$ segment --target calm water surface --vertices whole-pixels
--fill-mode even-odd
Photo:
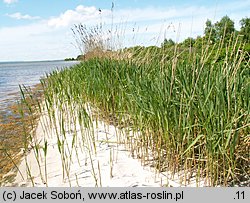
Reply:
[[[38,83],[41,78],[53,70],[71,66],[79,62],[75,61],[45,61],[41,62],[0,62],[0,110],[7,108],[10,103],[15,101],[18,95],[19,89],[19,85],[32,86]]]

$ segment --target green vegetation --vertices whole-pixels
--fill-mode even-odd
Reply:
[[[87,113],[86,104],[89,103],[100,111],[106,122],[114,124],[119,129],[125,128],[140,135],[135,147],[144,146],[146,152],[150,149],[153,153],[154,165],[160,171],[169,171],[173,174],[184,171],[183,179],[188,180],[195,175],[197,183],[204,178],[210,186],[223,185],[234,185],[249,179],[250,112],[250,87],[249,46],[249,18],[241,20],[242,27],[239,32],[234,29],[234,23],[226,16],[214,24],[208,20],[206,24],[205,35],[194,39],[190,38],[179,44],[166,39],[161,46],[141,47],[139,46],[125,49],[120,52],[120,57],[102,57],[90,59],[69,69],[52,72],[46,79],[42,81],[45,107],[49,114],[51,124],[58,128],[58,149],[62,155],[62,160],[67,161],[64,156],[63,142],[67,126],[80,124],[81,129],[90,128],[92,120]],[[92,38],[87,38],[84,32],[82,40],[92,52],[95,45]],[[58,125],[54,113],[59,111],[61,118]],[[147,159],[148,153],[141,153],[140,158]],[[66,174],[70,167],[64,162]],[[83,26],[79,25],[76,29],[87,30]],[[46,144],[43,148],[46,155]],[[91,136],[84,139],[92,140]],[[67,146],[74,146],[73,142]]]
[[[175,43],[172,39],[165,39],[161,45],[161,47],[153,46],[148,47],[138,46],[126,49],[128,52],[133,53],[132,57],[136,57],[143,58],[155,53],[156,57],[170,59],[174,57],[174,54],[179,54],[178,58],[190,58],[190,54],[197,55],[201,56],[209,47],[209,53],[211,56],[207,58],[208,62],[212,63],[217,62],[223,62],[226,56],[229,51],[228,49],[233,49],[245,52],[244,57],[244,62],[248,63],[250,52],[250,37],[249,33],[250,27],[250,18],[244,18],[240,21],[241,27],[240,31],[237,31],[234,26],[234,22],[227,16],[224,16],[221,20],[213,24],[210,20],[207,20],[206,25],[204,32],[204,36],[199,36],[196,38],[192,38],[190,37],[179,43]],[[163,55],[159,55],[160,52]],[[155,57],[153,54],[152,58]]]
[[[77,59],[73,58],[66,58],[63,60],[68,61],[75,61]]]

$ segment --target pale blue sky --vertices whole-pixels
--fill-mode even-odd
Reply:
[[[208,18],[215,22],[225,15],[228,15],[231,19],[235,21],[236,28],[239,28],[239,20],[244,17],[249,17],[250,9],[250,0],[240,0],[236,1],[228,0],[207,1],[202,0],[186,1],[174,0],[176,1],[158,0],[57,0],[0,0],[0,61],[35,60],[43,60],[62,59],[68,57],[74,57],[81,53],[71,44],[74,43],[70,29],[74,23],[81,23],[89,25],[94,25],[100,22],[100,19],[107,24],[111,24],[112,15],[110,10],[113,1],[115,5],[113,16],[115,24],[121,24],[124,30],[126,26],[126,34],[124,34],[123,46],[129,46],[133,44],[147,45],[154,44],[159,44],[165,37],[180,41],[190,36],[203,35],[204,23]],[[130,37],[133,35],[132,28],[137,27],[137,37]],[[100,7],[102,10],[101,18],[98,10]]]

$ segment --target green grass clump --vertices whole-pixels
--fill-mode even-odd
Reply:
[[[112,54],[109,53],[111,57],[92,58],[70,68],[54,71],[41,81],[43,89],[43,103],[36,101],[40,113],[48,112],[49,118],[49,125],[53,126],[56,132],[58,149],[61,155],[64,176],[69,176],[72,157],[73,152],[78,144],[77,129],[78,124],[82,132],[83,147],[88,146],[89,154],[95,150],[95,143],[92,131],[92,121],[85,104],[90,104],[100,111],[103,119],[119,128],[128,130],[139,136],[136,142],[130,143],[131,148],[136,149],[137,156],[145,160],[153,159],[153,165],[160,171],[169,171],[173,174],[180,173],[181,178],[185,183],[195,176],[198,185],[200,181],[205,179],[208,185],[214,186],[219,185],[234,185],[249,179],[250,111],[250,75],[249,60],[242,48],[243,44],[237,39],[233,39],[227,43],[221,41],[217,44],[201,43],[200,48],[191,47],[187,48],[175,44],[170,47],[136,47],[113,53],[121,55],[112,58]],[[66,138],[69,130],[75,135],[70,144]],[[47,152],[47,142],[45,138],[42,148],[46,160]],[[30,115],[38,113],[30,111]],[[86,128],[90,130],[86,136]],[[24,105],[26,100],[25,95],[23,99]],[[44,177],[45,182],[48,177]],[[95,182],[98,183],[97,176]]]
[[[182,52],[178,52],[178,47],[172,49],[171,58],[166,57],[166,52],[158,47],[155,51],[152,47],[147,54],[144,49],[140,54],[140,49],[136,49],[136,57],[127,60],[103,59],[92,59],[68,69],[52,72],[44,83],[45,103],[52,109],[55,104],[66,111],[65,106],[71,109],[68,116],[73,116],[76,110],[80,120],[85,121],[85,126],[89,125],[89,119],[84,109],[84,105],[88,102],[99,108],[109,122],[121,128],[126,127],[136,133],[140,132],[140,145],[153,150],[154,165],[161,171],[167,170],[173,173],[184,171],[183,178],[188,179],[195,174],[198,183],[203,177],[212,185],[233,185],[249,178],[250,108],[250,74],[249,64],[244,61],[244,53],[240,51],[240,48],[234,49],[232,44],[232,48],[224,54],[224,58],[217,62],[218,55],[211,55],[209,50],[213,47],[205,47],[201,53],[191,52],[189,57],[182,57]],[[54,115],[52,110],[50,116]]]

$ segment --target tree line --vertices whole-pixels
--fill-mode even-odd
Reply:
[[[208,19],[206,22],[206,26],[204,32],[204,36],[198,36],[195,38],[190,37],[178,44],[182,47],[190,47],[201,48],[203,43],[204,44],[210,44],[210,45],[222,43],[222,40],[225,46],[229,43],[236,40],[236,39],[240,42],[244,43],[244,50],[250,52],[250,18],[246,17],[241,19],[240,22],[241,27],[239,31],[237,30],[236,30],[234,21],[229,18],[228,16],[224,16],[218,21],[214,23],[212,23],[212,21]],[[175,45],[176,43],[171,39],[165,39],[163,43],[162,42],[161,47],[171,47]]]

